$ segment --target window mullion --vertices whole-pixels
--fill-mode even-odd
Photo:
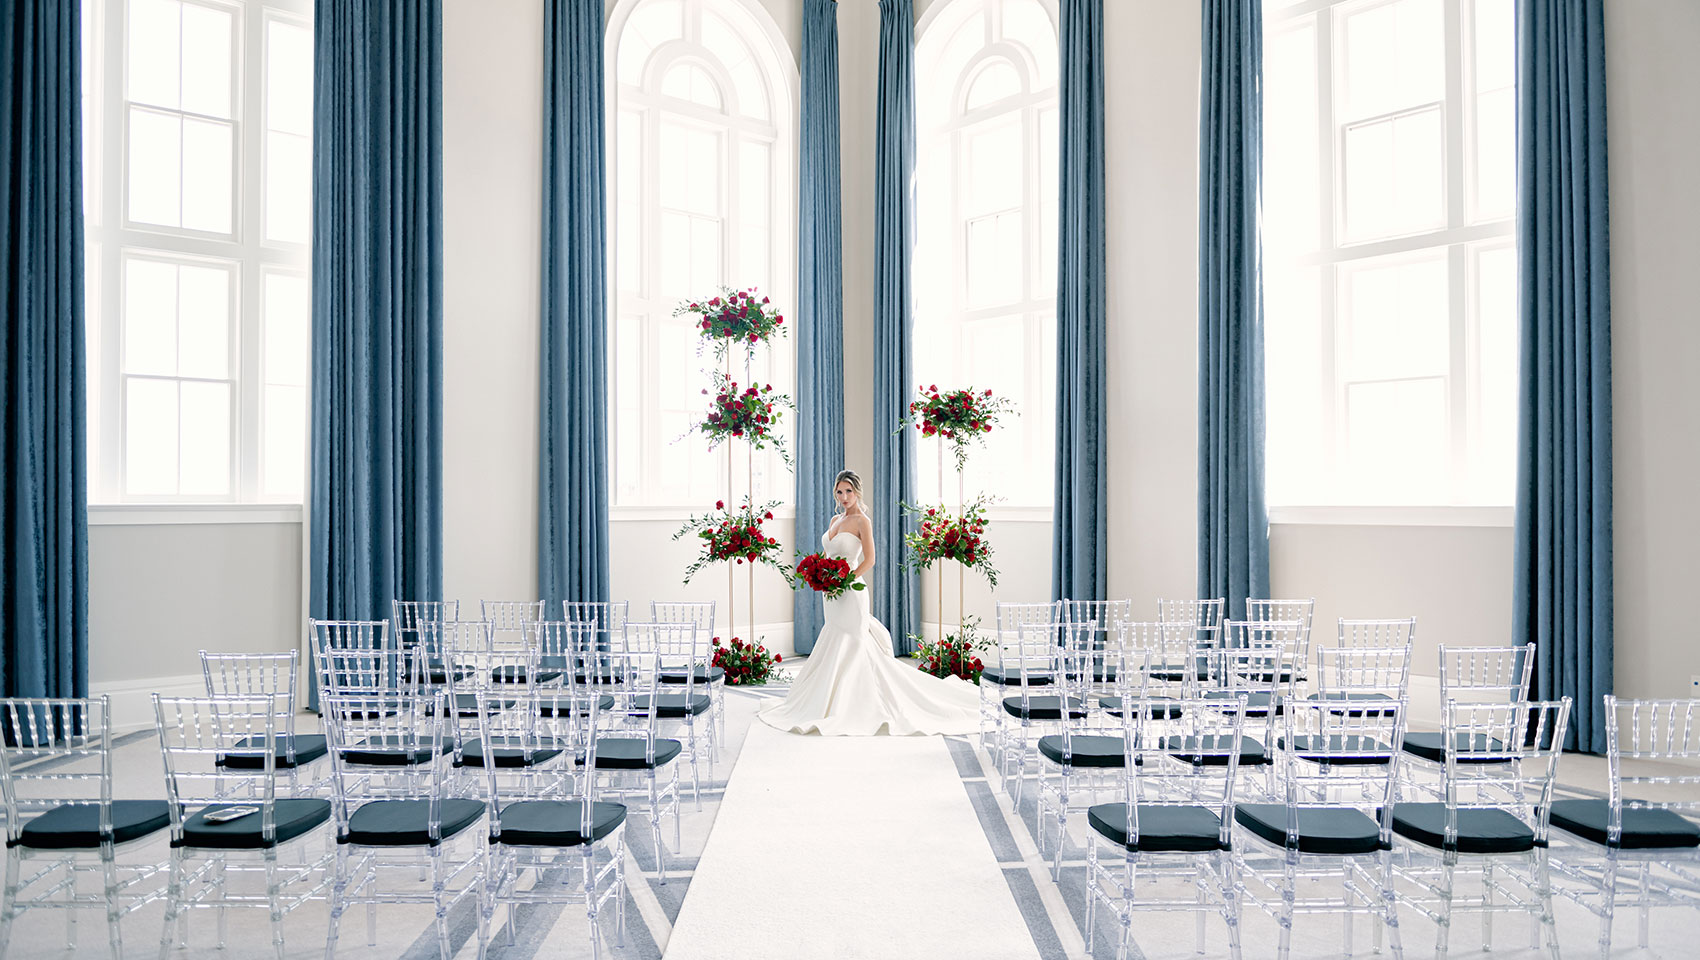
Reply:
[[[1316,40],[1317,144],[1319,248],[1330,251],[1337,250],[1340,194],[1336,176],[1339,136],[1336,126],[1333,59],[1334,16],[1330,8],[1315,13]],[[1337,268],[1330,263],[1317,269],[1319,370],[1323,372],[1323,382],[1317,386],[1322,403],[1321,465],[1331,487],[1328,491],[1306,491],[1333,501],[1339,497],[1338,481],[1345,408],[1342,398],[1340,355],[1336,347],[1337,319]]]
[[[241,253],[238,281],[239,300],[238,319],[234,332],[236,373],[233,445],[237,499],[250,502],[262,499],[260,464],[263,380],[263,291],[266,280],[263,269],[262,222],[264,135],[264,47],[268,18],[263,15],[248,16],[246,10],[237,13],[239,47],[233,59],[240,114],[235,119],[241,145],[240,161],[234,176],[237,231]]]
[[[123,498],[122,399],[124,385],[120,378],[122,285],[121,270],[123,249],[119,229],[123,222],[125,157],[124,79],[128,58],[124,41],[125,15],[123,0],[103,0],[103,45],[101,97],[90,108],[100,119],[102,134],[99,157],[101,185],[100,341],[97,354],[102,387],[96,427],[99,431],[101,499],[113,503]]]

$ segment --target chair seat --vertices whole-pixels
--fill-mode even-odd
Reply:
[[[1162,748],[1175,758],[1199,766],[1224,766],[1229,762],[1225,735],[1208,734],[1200,746],[1197,736],[1171,736],[1164,739]],[[1259,766],[1271,763],[1266,747],[1256,739],[1242,734],[1239,745],[1239,762],[1241,766]],[[1201,750],[1214,752],[1200,754]]]
[[[1030,696],[1024,709],[1022,696],[1004,698],[1003,705],[1005,712],[1014,717],[1032,720],[1062,720],[1061,698],[1057,696]],[[1086,717],[1085,707],[1080,698],[1068,697],[1069,715],[1072,720]]]
[[[1230,849],[1230,845],[1221,842],[1221,821],[1216,812],[1201,806],[1137,805],[1138,838],[1129,840],[1128,808],[1125,803],[1117,802],[1093,806],[1088,809],[1088,824],[1099,834],[1113,843],[1141,852],[1207,852]]]
[[[455,707],[457,715],[461,717],[478,717],[480,710],[477,693],[456,693],[455,698]],[[500,701],[487,701],[486,706],[491,709],[498,711],[507,709],[513,706],[515,702],[510,699]]]
[[[412,846],[435,845],[429,834],[429,801],[422,799],[368,801],[349,816],[348,833],[338,837],[338,842],[372,846]],[[443,798],[439,803],[441,821],[440,840],[448,840],[476,823],[485,814],[485,803],[480,800],[460,798]]]
[[[1023,686],[1023,680],[1019,670],[1013,669],[1006,670],[1002,668],[987,668],[981,672],[981,682],[1002,686]],[[1054,679],[1049,675],[1029,673],[1026,679],[1025,685],[1032,686],[1051,685]]]
[[[1312,701],[1339,701],[1357,704],[1368,703],[1396,703],[1393,697],[1382,693],[1345,691],[1347,692],[1313,693],[1308,695],[1306,699]],[[1351,709],[1332,710],[1329,712],[1353,717],[1378,716],[1382,715],[1383,711],[1355,707]]]
[[[496,768],[518,768],[538,766],[562,754],[563,748],[556,745],[538,745],[528,750],[523,747],[518,738],[500,737],[495,739],[492,746]],[[461,752],[461,765],[471,767],[484,767],[483,743],[475,740],[464,745]]]
[[[1298,850],[1302,853],[1350,855],[1374,852],[1383,849],[1377,822],[1361,810],[1346,808],[1303,807],[1298,809]],[[1236,804],[1235,820],[1259,837],[1276,846],[1284,848],[1287,844],[1288,808],[1282,803]]]
[[[1438,802],[1406,803],[1394,803],[1392,815],[1393,828],[1396,833],[1422,845],[1438,849],[1454,849],[1459,852],[1481,854],[1526,852],[1536,845],[1533,829],[1506,810],[1481,808],[1457,810],[1457,843],[1449,847],[1445,842],[1446,804]]]
[[[515,802],[502,809],[500,816],[500,834],[493,833],[490,841],[511,846],[571,847],[603,839],[625,821],[627,812],[625,805],[608,802],[595,802],[592,807],[592,823],[588,842],[583,833],[583,800],[531,800]]]
[[[1417,757],[1435,763],[1444,763],[1445,757],[1444,733],[1440,731],[1419,731],[1406,733],[1402,742],[1402,751]],[[1498,751],[1505,749],[1504,744],[1497,739],[1490,739],[1484,734],[1471,734],[1459,732],[1454,735],[1458,748],[1464,751],[1474,750],[1479,751],[1487,750]],[[1472,763],[1476,764],[1506,762],[1501,760],[1470,755],[1466,753],[1457,757],[1457,763]]]
[[[1153,701],[1167,700],[1171,698],[1146,698],[1150,719],[1179,719],[1182,715],[1181,710],[1177,707]],[[1119,717],[1123,715],[1122,710],[1123,698],[1119,696],[1100,697],[1100,706],[1110,715]]]
[[[646,760],[646,741],[642,738],[598,738],[597,742],[595,764],[598,769],[648,769],[661,767],[678,757],[682,750],[682,744],[678,740],[658,738],[654,741],[654,761]]]
[[[698,665],[695,670],[695,681],[699,683],[706,682],[719,682],[724,680],[725,674],[723,668],[710,666]],[[673,671],[661,671],[660,676],[660,681],[665,684],[683,685],[686,681],[686,673],[682,669]]]
[[[281,770],[303,766],[326,756],[328,752],[326,736],[316,734],[296,734],[277,736],[274,742],[274,769]],[[260,770],[264,768],[265,756],[262,744],[265,737],[247,737],[234,744],[237,752],[227,753],[218,758],[218,763],[230,769],[251,769]],[[243,748],[256,748],[249,752]],[[293,759],[289,747],[293,747]]]
[[[539,706],[539,716],[552,717],[557,715],[557,705],[565,703],[567,712],[561,715],[570,715],[574,708],[572,702],[569,698],[563,696],[550,701],[546,701]],[[597,710],[602,711],[612,710],[615,705],[615,698],[611,695],[604,694],[597,698]]]
[[[665,719],[674,719],[703,714],[709,710],[711,701],[706,694],[695,694],[690,696],[688,702],[684,694],[659,694],[656,701],[655,712],[656,716]],[[650,695],[641,695],[633,698],[629,713],[634,716],[647,715],[650,708]]]
[[[1306,736],[1294,737],[1294,752],[1306,761],[1342,766],[1353,765],[1384,765],[1390,761],[1393,751],[1388,745],[1367,736],[1352,734],[1348,735],[1329,735],[1324,744],[1321,738]],[[1351,756],[1337,756],[1347,751],[1382,751],[1385,755]],[[1279,748],[1285,749],[1285,737],[1277,741]]]
[[[274,804],[274,837],[268,842],[262,834],[263,817],[259,811],[224,822],[207,822],[206,814],[241,804],[222,804],[206,807],[184,820],[182,838],[171,843],[175,847],[238,849],[263,849],[281,844],[300,836],[329,821],[333,807],[329,800],[313,798],[277,799]]]
[[[1224,689],[1207,691],[1202,695],[1203,699],[1214,701],[1224,701],[1223,706],[1231,704],[1240,696],[1245,696],[1247,701],[1246,716],[1267,716],[1274,698],[1273,692],[1265,691],[1253,691]],[[1276,715],[1280,716],[1283,712],[1277,704]]]
[[[495,667],[491,672],[491,679],[493,683],[502,684],[527,682],[527,668],[520,666]],[[561,679],[564,675],[564,670],[558,669],[550,670],[545,667],[539,669],[536,678],[536,682],[542,684],[552,683]]]
[[[1120,737],[1096,735],[1077,735],[1070,738],[1069,747],[1072,756],[1069,762],[1073,767],[1089,767],[1108,768],[1125,766],[1125,740]],[[1041,754],[1057,764],[1065,764],[1063,738],[1059,735],[1048,735],[1040,738],[1038,747]]]
[[[408,766],[430,762],[433,758],[431,744],[427,742],[406,741],[396,737],[384,737],[376,740],[364,740],[342,753],[343,761],[352,764],[384,766]],[[451,753],[453,744],[444,738],[437,755]]]
[[[1692,848],[1700,845],[1700,825],[1670,810],[1629,806],[1627,800],[1622,812],[1622,832],[1618,849]],[[1550,824],[1601,846],[1608,846],[1609,801],[1604,799],[1568,799],[1553,802],[1550,814]]]
[[[100,846],[103,839],[99,827],[99,804],[79,802],[64,804],[44,812],[23,826],[18,840],[8,845],[44,849],[92,849]],[[112,800],[111,805],[111,833],[104,838],[116,845],[141,838],[170,826],[169,806],[165,801],[145,800]]]

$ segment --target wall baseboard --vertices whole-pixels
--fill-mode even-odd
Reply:
[[[95,683],[90,686],[90,697],[108,696],[110,700],[111,725],[114,734],[122,734],[155,727],[155,719],[151,698],[154,693],[169,697],[184,696],[204,696],[206,692],[204,676],[198,674]]]

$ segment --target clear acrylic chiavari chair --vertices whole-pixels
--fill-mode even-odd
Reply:
[[[497,645],[488,620],[444,624],[444,653],[452,675],[452,738],[454,742],[454,763],[457,768],[481,768],[489,765],[483,751],[484,743],[477,735],[479,720],[488,710],[508,711],[535,692],[551,676],[557,683],[563,674],[540,669],[540,652],[533,644],[537,633],[533,627],[532,639],[516,644]],[[498,768],[525,767],[551,759],[555,754],[534,755],[505,745],[494,756],[493,765]],[[456,787],[479,788],[485,778],[475,773],[457,782]],[[516,722],[532,722],[535,718],[516,717]]]
[[[630,712],[634,719],[647,720],[652,700],[663,731],[679,738],[685,748],[680,760],[690,762],[695,806],[701,810],[700,784],[701,762],[708,761],[712,777],[714,758],[717,750],[715,726],[707,714],[711,707],[709,695],[701,692],[693,667],[702,657],[703,642],[694,624],[685,622],[657,623],[628,622],[625,626],[628,646],[633,653],[656,653],[659,685],[655,694],[639,694],[631,701]],[[668,683],[664,678],[670,673],[683,678],[683,683]]]
[[[1323,647],[1317,649],[1316,692],[1308,695],[1309,700],[1352,704],[1352,710],[1371,709],[1378,702],[1408,703],[1411,648],[1407,646],[1375,647],[1371,646]]]
[[[1302,692],[1309,680],[1311,642],[1315,603],[1315,599],[1261,599],[1247,598],[1245,620],[1257,622],[1297,622],[1301,627],[1288,653],[1287,669],[1292,675],[1291,691],[1295,696]]]
[[[454,950],[448,923],[448,912],[467,897],[481,905],[486,873],[486,802],[453,795],[451,708],[445,691],[428,694],[327,695],[320,701],[333,761],[335,789],[331,800],[337,836],[331,886],[326,958],[334,957],[343,913],[352,905],[367,905],[368,944],[376,946],[376,907],[381,904],[424,904],[432,906],[441,959],[449,960]],[[479,944],[488,943],[484,910],[476,909]],[[424,884],[415,881],[423,854],[429,875]]]
[[[726,719],[724,704],[725,673],[723,669],[711,665],[714,654],[716,604],[712,601],[652,601],[650,621],[660,623],[690,623],[696,626],[703,659],[695,668],[695,684],[705,687],[711,700],[712,714],[718,728],[718,739],[716,743],[716,761],[718,757],[718,740],[724,740]],[[661,677],[664,684],[677,685],[685,682],[682,671],[666,670]]]
[[[164,698],[155,693],[152,699],[164,770],[171,820],[169,880],[161,952],[184,938],[186,914],[192,910],[216,910],[218,947],[227,945],[227,908],[265,909],[270,917],[272,946],[279,960],[285,955],[283,917],[324,891],[327,856],[322,845],[309,842],[331,818],[331,801],[322,798],[279,796],[280,751],[252,751],[253,746],[273,742],[286,735],[278,720],[289,700],[288,694],[253,697]],[[263,877],[264,894],[240,892],[228,881],[231,873]]]
[[[1645,950],[1649,942],[1650,913],[1653,908],[1700,908],[1700,769],[1700,699],[1633,699],[1604,695],[1603,704],[1607,738],[1608,795],[1603,798],[1563,799],[1553,802],[1549,821],[1566,843],[1552,847],[1553,868],[1570,881],[1559,888],[1560,893],[1590,910],[1599,920],[1598,945],[1602,960],[1610,955],[1616,907],[1634,908],[1638,922],[1638,945]]]
[[[490,863],[481,929],[490,930],[496,906],[507,906],[508,945],[514,945],[517,906],[581,902],[585,904],[592,957],[600,957],[602,938],[598,918],[605,907],[615,911],[616,945],[625,945],[625,805],[600,799],[597,770],[598,734],[605,716],[599,707],[599,695],[587,686],[568,689],[544,689],[523,696],[509,709],[493,704],[478,712],[483,754],[548,757],[542,762],[484,768],[490,805]]]
[[[1049,685],[1053,678],[1042,670],[1033,670],[1023,673],[1016,655],[1012,655],[1006,664],[1005,653],[1017,651],[1022,630],[1028,625],[1053,623],[1060,619],[1059,603],[998,602],[996,606],[995,630],[990,657],[983,658],[986,665],[979,684],[981,724],[979,741],[997,757],[1004,739],[1006,714],[1001,705],[1007,687],[1022,685],[1024,681],[1037,685]]]
[[[299,795],[304,791],[299,772],[328,756],[326,738],[320,733],[297,733],[299,651],[284,653],[213,653],[203,650],[199,653],[208,697],[275,698],[279,711],[275,724],[276,736],[274,742],[275,766],[288,778],[288,795]],[[243,749],[226,754],[225,765],[238,769],[259,767],[263,759],[262,751]],[[328,772],[324,779],[308,781],[304,789],[314,792],[329,789]]]
[[[1053,876],[1059,879],[1071,812],[1083,812],[1120,783],[1120,771],[1126,754],[1120,708],[1122,702],[1139,702],[1130,693],[1139,690],[1148,652],[1134,653],[1114,641],[1107,648],[1095,649],[1093,621],[1086,621],[1064,638],[1075,645],[1059,649],[1054,663],[1063,682],[1050,689],[1083,703],[1082,715],[1065,717],[1057,724],[1057,732],[1038,738],[1039,768],[1036,820],[1038,847],[1043,855],[1049,824],[1055,823],[1058,835],[1053,860]],[[1091,700],[1093,666],[1102,668],[1101,674],[1113,677],[1120,694],[1102,698],[1096,710]]]
[[[627,651],[626,638],[629,609],[629,601],[563,601],[564,619],[571,621],[592,622],[595,626],[597,647],[603,650],[623,652]]]
[[[1002,711],[1008,719],[997,753],[1005,789],[1010,791],[1018,811],[1030,764],[1037,770],[1041,769],[1036,738],[1031,736],[1033,729],[1085,718],[1087,709],[1083,694],[1089,685],[1089,671],[1085,669],[1085,651],[1097,625],[1060,622],[1022,625],[1015,649],[1003,651],[1003,669],[1014,669],[1019,681],[1017,694],[1002,698]],[[1050,678],[1048,683],[1034,682],[1043,677]],[[1072,678],[1065,672],[1074,667]]]
[[[0,799],[4,804],[6,832],[6,877],[0,899],[0,955],[6,955],[12,927],[19,914],[39,910],[65,913],[67,949],[77,950],[76,914],[84,910],[101,911],[107,923],[109,948],[114,960],[123,957],[122,918],[160,895],[161,866],[154,857],[127,858],[171,823],[166,801],[113,799],[111,715],[107,697],[95,698],[16,698],[0,700]],[[100,894],[82,894],[79,878],[98,875]]]
[[[491,643],[498,646],[523,646],[531,638],[532,624],[544,619],[545,601],[493,601],[485,600],[480,602],[480,617],[491,625]]]
[[[608,735],[599,736],[594,768],[615,796],[647,801],[645,814],[657,863],[658,883],[665,884],[667,849],[661,836],[661,823],[668,812],[672,812],[675,828],[674,849],[681,845],[682,833],[678,761],[684,747],[679,740],[660,736],[660,651],[629,652],[597,651],[588,654],[596,659],[577,668],[589,677],[606,671],[614,680],[604,688],[613,692],[616,713],[623,725],[609,724]],[[659,774],[668,771],[665,781]]]
[[[1414,642],[1416,619],[1412,617],[1393,619],[1352,619],[1340,618],[1337,622],[1337,646],[1342,648],[1357,647],[1387,648],[1394,647],[1411,647]]]
[[[444,682],[441,652],[441,625],[446,622],[459,621],[459,601],[410,601],[392,600],[392,626],[399,646],[410,651],[422,661],[418,668],[423,671],[422,686],[441,686]]]
[[[1442,643],[1438,648],[1440,703],[1442,708],[1451,701],[1470,703],[1514,703],[1528,699],[1535,660],[1535,645],[1531,643],[1521,646],[1481,647],[1450,647]],[[1442,732],[1437,730],[1408,731],[1402,746],[1406,756],[1406,781],[1415,786],[1419,769],[1427,768],[1429,772],[1438,774],[1446,754]]]
[[[1084,928],[1087,952],[1093,951],[1098,904],[1113,911],[1121,929],[1117,957],[1126,958],[1136,911],[1197,911],[1197,952],[1205,953],[1205,913],[1218,913],[1227,927],[1230,957],[1240,957],[1239,899],[1233,854],[1235,792],[1241,751],[1231,746],[1244,738],[1245,711],[1242,696],[1233,709],[1222,711],[1220,702],[1189,699],[1146,700],[1133,696],[1131,684],[1122,717],[1124,757],[1118,768],[1122,797],[1088,809],[1086,910]],[[1192,899],[1165,899],[1139,894],[1139,881],[1174,878],[1191,881],[1197,891]],[[1177,756],[1168,744],[1175,734],[1191,745],[1191,751]]]
[[[1443,716],[1444,763],[1438,800],[1418,802],[1400,801],[1392,807],[1392,831],[1404,841],[1395,851],[1392,880],[1403,882],[1402,902],[1437,924],[1436,954],[1447,955],[1453,914],[1461,909],[1483,914],[1482,951],[1492,952],[1493,914],[1508,911],[1530,913],[1538,923],[1535,947],[1543,939],[1552,958],[1559,958],[1548,858],[1548,819],[1571,701],[1567,698],[1556,702],[1473,703],[1448,701]],[[1480,874],[1481,894],[1464,898],[1454,884],[1461,869]]]
[[[1191,626],[1197,633],[1196,641],[1202,645],[1216,645],[1219,641],[1220,633],[1225,617],[1225,598],[1203,599],[1158,599],[1158,618],[1159,622]]]
[[[1116,624],[1110,650],[1126,669],[1138,671],[1130,676],[1117,676],[1117,694],[1100,698],[1099,706],[1112,717],[1121,717],[1125,697],[1137,698],[1153,711],[1152,721],[1168,719],[1171,711],[1164,705],[1167,700],[1192,698],[1197,695],[1201,680],[1198,653],[1193,630],[1189,627],[1155,621],[1121,621]]]
[[[1071,622],[1095,624],[1095,634],[1090,637],[1092,684],[1094,691],[1104,695],[1114,695],[1117,680],[1112,664],[1108,663],[1104,652],[1112,646],[1117,622],[1133,619],[1133,600],[1070,600],[1066,599],[1059,602],[1063,618]]]

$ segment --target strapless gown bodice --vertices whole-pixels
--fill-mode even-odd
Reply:
[[[916,669],[911,663],[894,659],[890,633],[871,615],[869,591],[849,591],[839,599],[823,600],[825,621],[815,647],[800,670],[785,701],[761,712],[760,719],[772,726],[798,734],[869,736],[895,735],[969,734],[978,730],[978,693],[973,685],[955,677],[935,678]],[[846,532],[822,536],[822,553],[846,560],[853,569],[862,562],[861,538]]]

